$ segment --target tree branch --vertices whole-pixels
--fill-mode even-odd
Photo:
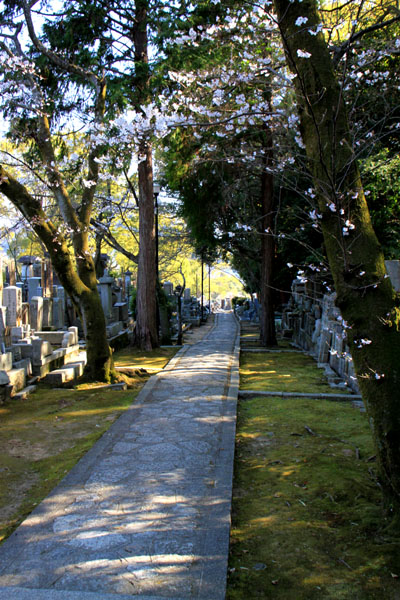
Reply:
[[[371,33],[389,26],[395,23],[400,21],[400,15],[399,15],[387,21],[383,21],[370,26],[350,36],[350,38],[339,47],[334,50],[333,62],[334,66],[336,66],[349,48],[353,43],[365,35]]]
[[[92,84],[96,86],[99,79],[97,75],[91,71],[86,70],[81,67],[62,58],[54,52],[46,47],[38,38],[36,34],[32,19],[31,8],[32,3],[28,3],[26,0],[22,0],[22,5],[27,26],[30,38],[36,49],[48,58],[54,65],[71,74],[76,75],[85,80],[89,80]]]

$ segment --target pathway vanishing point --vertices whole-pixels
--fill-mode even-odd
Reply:
[[[182,348],[164,370],[149,380],[129,410],[121,416],[53,491],[0,547],[0,600],[119,600],[132,597],[143,600],[185,599],[224,600],[228,553],[238,378],[239,344],[238,325],[232,313],[216,313],[214,327],[199,343]]]

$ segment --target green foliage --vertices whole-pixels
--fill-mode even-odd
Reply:
[[[386,259],[400,259],[400,248],[399,244],[400,232],[400,159],[398,154],[393,155],[387,147],[361,162],[361,169],[364,186],[367,191],[367,201],[376,233],[383,248]]]

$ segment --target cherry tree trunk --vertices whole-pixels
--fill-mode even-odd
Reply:
[[[310,35],[308,29],[315,31],[320,21],[315,0],[292,1],[288,0],[274,0],[289,66],[296,75],[295,88],[302,133],[314,182],[325,245],[337,295],[337,304],[348,326],[347,335],[359,384],[367,410],[374,437],[378,461],[379,475],[388,508],[394,517],[391,526],[398,528],[400,521],[400,362],[399,301],[386,274],[382,251],[373,229],[351,141],[343,93],[334,71],[330,55],[322,33]],[[307,18],[307,27],[295,25],[299,17]]]

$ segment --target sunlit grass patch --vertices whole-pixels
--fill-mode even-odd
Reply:
[[[167,363],[176,353],[179,348],[177,347],[165,348],[160,348],[150,351],[141,351],[132,347],[128,347],[114,353],[114,359],[115,365],[119,367],[131,367],[148,370],[153,373],[163,368]]]
[[[252,390],[321,393],[334,393],[325,377],[323,369],[318,369],[316,362],[311,357],[301,353],[284,352],[258,353],[253,353],[242,351],[240,361],[240,387],[244,390],[250,389]]]

